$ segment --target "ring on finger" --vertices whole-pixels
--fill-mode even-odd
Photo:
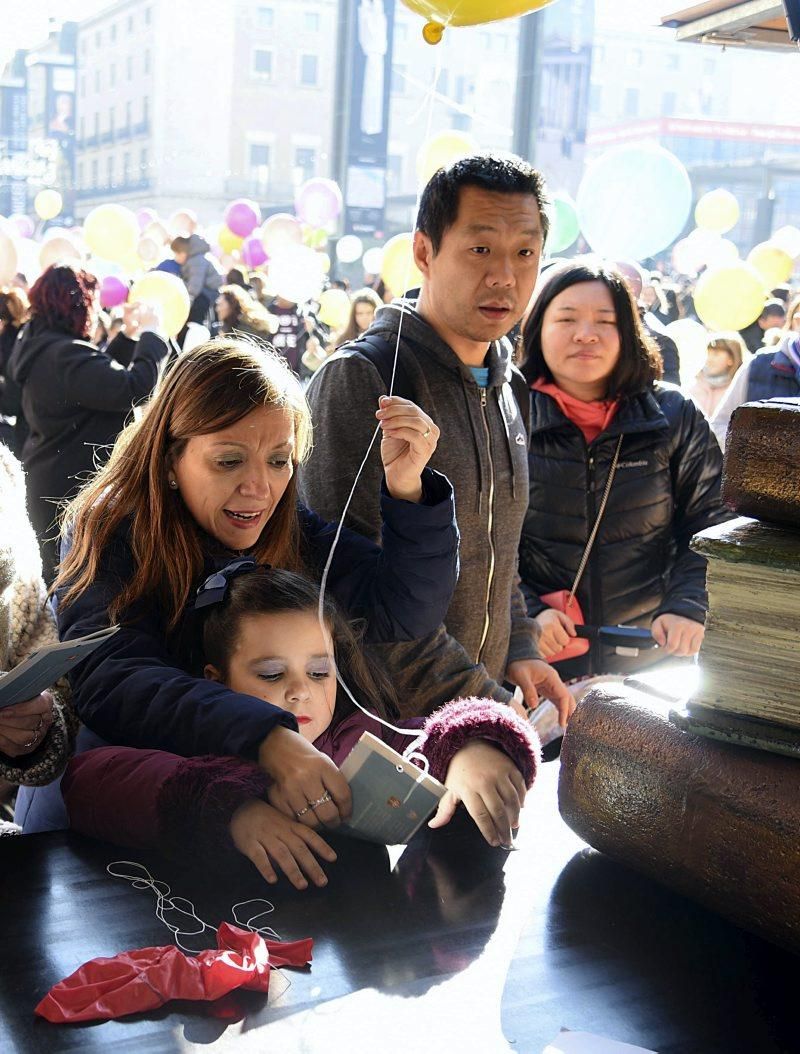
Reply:
[[[309,807],[312,809],[316,809],[317,807],[322,805],[332,800],[331,796],[329,792],[325,792],[322,796],[312,803],[309,803]]]
[[[298,820],[301,819],[305,815],[314,807],[313,804],[309,802],[304,808],[296,812],[295,814]]]
[[[431,429],[429,425],[424,432],[422,434],[422,438],[425,439],[429,438],[431,434]]]

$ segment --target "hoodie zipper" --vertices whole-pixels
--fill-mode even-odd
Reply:
[[[487,529],[489,548],[489,570],[487,580],[484,627],[478,651],[477,661],[481,663],[483,650],[488,636],[490,621],[490,600],[495,570],[495,550],[492,533],[493,525],[495,483],[494,468],[491,453],[490,432],[486,408],[487,404],[487,388],[480,388],[480,398],[483,424],[486,438],[489,469],[489,496]]]

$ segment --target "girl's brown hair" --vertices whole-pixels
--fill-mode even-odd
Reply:
[[[180,357],[163,377],[141,419],[127,426],[117,439],[108,463],[99,469],[68,506],[62,524],[62,533],[71,534],[71,547],[61,565],[54,589],[62,590],[61,603],[70,604],[92,584],[117,533],[129,519],[128,540],[135,568],[132,580],[120,584],[120,591],[109,601],[108,616],[115,622],[145,597],[158,603],[170,631],[176,629],[192,588],[204,568],[203,534],[178,493],[168,488],[167,468],[181,457],[190,438],[227,429],[259,406],[283,409],[293,421],[295,441],[292,459],[296,466],[307,456],[311,446],[311,412],[296,378],[278,355],[256,348],[244,340],[225,338],[203,343]],[[303,568],[295,473],[251,553],[258,563],[270,563],[298,570]]]
[[[0,322],[8,324],[16,328],[21,327],[27,319],[29,314],[29,304],[27,295],[22,289],[11,287],[0,290]]]
[[[376,312],[384,303],[373,289],[365,288],[353,293],[349,320],[346,326],[336,338],[337,347],[347,342],[357,339],[361,334],[356,321],[356,307],[360,304],[370,304]]]
[[[206,608],[203,629],[204,661],[216,667],[225,682],[228,678],[230,661],[235,651],[243,619],[251,616],[301,612],[318,615],[319,587],[302,575],[279,568],[262,566],[249,571],[245,569],[228,579],[224,600]],[[323,618],[333,640],[336,664],[342,678],[361,705],[384,718],[396,716],[399,711],[396,694],[390,680],[366,655],[359,635],[344,618],[327,593],[323,608]],[[351,700],[339,685],[331,724],[334,728],[356,709]]]
[[[252,330],[262,333],[267,337],[274,335],[278,328],[278,321],[274,315],[270,314],[262,304],[253,298],[247,290],[238,285],[229,284],[221,286],[218,294],[225,299],[232,311],[232,316],[224,324],[234,331],[241,323],[249,326]]]

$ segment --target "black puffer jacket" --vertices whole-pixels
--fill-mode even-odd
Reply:
[[[730,517],[719,500],[722,454],[701,412],[673,386],[656,382],[652,391],[623,401],[610,427],[588,446],[580,430],[564,416],[553,399],[542,392],[532,391],[532,431],[529,454],[530,500],[520,543],[520,573],[530,616],[545,610],[540,595],[571,586],[604,491],[619,435],[624,434],[618,467],[605,515],[577,594],[587,625],[635,624],[648,628],[656,615],[669,612],[703,622],[706,615],[705,560],[690,551],[687,544],[696,532]],[[642,652],[637,660],[594,645],[588,655],[557,665],[564,678],[591,672],[626,672],[653,661],[653,653]]]

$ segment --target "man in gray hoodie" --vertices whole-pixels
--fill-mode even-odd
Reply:
[[[521,318],[534,288],[547,227],[542,176],[520,158],[474,155],[434,174],[422,194],[414,241],[414,260],[425,278],[417,298],[397,299],[378,312],[374,323],[362,337],[340,350],[316,372],[307,393],[312,408],[316,443],[301,479],[301,492],[308,505],[327,519],[338,520],[372,435],[379,398],[387,393],[397,351],[394,393],[417,403],[437,424],[442,433],[432,464],[453,482],[461,541],[461,576],[443,628],[431,637],[409,644],[387,646],[385,658],[408,712],[423,713],[452,697],[480,695],[507,702],[513,698],[502,682],[519,685],[529,708],[537,705],[539,691],[557,703],[563,724],[575,703],[555,671],[539,658],[534,624],[528,617],[518,583],[517,552],[528,496],[527,435],[527,387],[511,365],[511,346],[504,337]],[[362,474],[345,523],[379,541],[381,460],[376,442]]]

